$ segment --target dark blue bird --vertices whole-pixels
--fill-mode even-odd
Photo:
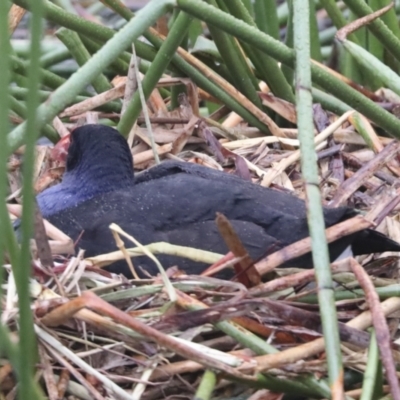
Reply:
[[[114,128],[98,125],[87,125],[75,129],[72,134],[63,181],[38,195],[38,203],[44,217],[75,241],[80,238],[76,246],[86,250],[86,256],[93,256],[117,250],[109,226],[113,221],[144,245],[160,241],[225,254],[228,250],[215,225],[216,212],[223,213],[231,222],[252,258],[256,260],[271,249],[276,250],[308,236],[305,202],[293,196],[256,185],[232,175],[189,163],[168,161],[152,168],[134,178],[133,163],[130,150],[125,140]],[[340,239],[329,246],[331,259],[335,259],[351,244],[354,254],[390,251],[400,251],[400,245],[374,230],[366,230]],[[207,265],[170,255],[156,255],[165,268],[175,264],[190,274],[200,274]],[[346,207],[323,209],[327,227],[357,215],[353,209]],[[140,267],[154,276],[158,271],[153,261],[144,256],[133,259],[140,275]],[[129,268],[124,260],[110,265],[109,270],[130,276]],[[310,254],[289,262],[300,267],[312,267]]]

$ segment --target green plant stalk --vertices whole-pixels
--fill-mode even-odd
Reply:
[[[56,49],[45,54],[40,58],[42,68],[47,68],[54,65],[66,60],[70,58],[70,53],[68,49],[62,48],[60,49]]]
[[[139,11],[136,18],[128,23],[107,42],[85,65],[81,67],[77,73],[70,77],[66,83],[58,88],[51,96],[51,101],[41,105],[37,110],[38,128],[40,128],[49,121],[53,119],[66,105],[73,101],[75,97],[91,80],[105,69],[115,59],[136,39],[161,16],[165,14],[176,2],[172,0],[151,0],[148,4]],[[17,148],[24,139],[25,124],[21,124],[8,135],[8,143],[11,150]]]
[[[208,27],[215,44],[217,47],[224,62],[232,72],[231,74],[234,82],[234,86],[254,104],[261,109],[263,108],[261,101],[257,93],[258,88],[258,82],[244,57],[242,52],[234,38],[212,25]],[[216,0],[206,0],[209,4],[218,9],[219,8],[224,11],[224,3],[219,6]]]
[[[146,53],[146,61],[142,57],[139,65],[139,71],[145,75],[150,67],[151,63],[147,62],[148,59],[154,60],[157,53],[154,48],[140,41],[135,41],[135,50],[136,48],[136,44],[139,44],[141,54]],[[127,52],[123,52],[118,59],[114,60],[110,67],[115,73],[122,75],[126,75],[129,67],[130,59],[131,55]],[[80,35],[80,38],[85,46],[92,55],[96,53],[101,47],[104,43],[101,44],[91,39],[84,35]],[[159,88],[159,92],[164,98],[169,96],[170,94],[168,90],[164,88]],[[176,68],[174,72],[179,72]],[[174,69],[168,68],[172,71]]]
[[[393,33],[398,39],[400,36],[400,26],[399,28],[396,12],[396,6],[397,4],[395,2],[395,6],[386,13],[380,17],[382,20]],[[382,8],[390,4],[392,0],[376,0],[377,5],[378,9]]]
[[[260,355],[277,353],[279,351],[261,339],[256,335],[233,323],[228,321],[223,321],[213,324],[220,330],[236,340],[244,346],[249,348],[257,354]],[[271,389],[281,390],[290,382],[289,392],[295,393],[297,389],[303,393],[306,388],[315,394],[317,394],[323,397],[329,397],[330,393],[328,383],[323,379],[318,380],[314,376],[310,375],[298,380],[283,380],[270,376],[267,378],[271,380]]]
[[[307,378],[302,380],[301,378],[297,379],[292,379],[278,378],[272,375],[267,375],[259,373],[255,375],[257,381],[251,380],[243,380],[235,378],[234,381],[236,383],[240,383],[248,385],[249,387],[266,388],[273,392],[280,393],[284,393],[290,395],[311,398],[315,398],[316,396],[323,397],[327,397],[319,395],[314,391],[313,392],[312,387],[308,386]],[[328,395],[330,394],[328,389]]]
[[[208,23],[216,25],[227,32],[243,40],[268,54],[274,58],[294,69],[294,52],[281,43],[243,22],[200,1],[192,0],[177,0],[178,6],[183,10],[194,16],[203,20]],[[400,125],[397,118],[385,110],[378,106],[361,94],[319,67],[315,65],[311,65],[312,76],[314,83],[319,85],[329,93],[334,95],[347,104],[365,115],[382,128],[395,137],[400,137]]]
[[[56,33],[56,35],[64,44],[70,51],[71,55],[72,55],[78,64],[80,66],[84,65],[91,57],[91,55],[85,47],[77,33],[65,28],[60,28]],[[92,84],[97,93],[101,93],[111,89],[113,87],[108,80],[103,74],[100,74],[93,79]]]
[[[376,288],[376,292],[381,300],[384,300],[391,297],[400,297],[400,285],[395,284],[389,286]],[[335,291],[335,301],[347,300],[354,299],[361,299],[365,297],[365,293],[360,289],[355,289],[351,291]],[[315,304],[319,301],[315,295],[307,295],[295,301],[303,303],[311,304]]]
[[[128,21],[136,15],[127,7],[125,5],[121,0],[103,0],[103,3],[121,16],[126,20]],[[145,37],[150,36],[148,35],[153,36],[147,32]]]
[[[0,203],[0,259],[3,264],[6,249],[12,265],[17,265],[19,261],[19,250],[4,199],[6,198],[8,185],[7,176],[7,164],[8,156],[7,135],[10,128],[8,117],[9,117],[9,94],[10,72],[11,63],[10,56],[12,52],[9,39],[8,22],[9,2],[0,2],[0,69],[2,72],[0,75],[0,87],[3,88],[0,92],[0,135],[2,146],[0,146],[0,198],[3,199]],[[12,342],[8,329],[0,323],[0,355],[6,354],[11,362],[18,378],[24,365],[20,363],[20,352],[18,346]],[[3,275],[4,269],[0,268],[0,282],[3,282]],[[2,285],[0,285],[0,298],[2,298]],[[0,315],[2,309],[0,306]]]
[[[287,0],[288,12],[288,19],[286,27],[286,33],[284,42],[287,47],[291,49],[293,49],[293,0]],[[294,81],[294,72],[293,68],[283,64],[281,68],[286,80],[291,85],[293,85]]]
[[[310,24],[310,42],[311,58],[317,61],[322,62],[321,47],[319,39],[319,31],[318,27],[316,10],[316,6],[314,1],[309,1],[310,20],[309,18]]]
[[[157,53],[157,51],[155,48],[148,44],[138,40],[137,39],[134,43],[135,45],[135,49],[137,54],[142,60],[153,61]],[[130,52],[123,52],[121,56],[122,60],[129,64],[131,55],[131,50],[130,48]],[[142,70],[143,73],[147,72],[147,70]],[[111,34],[110,39],[113,35],[113,31],[111,31],[112,35]],[[97,38],[91,38],[94,40]],[[105,43],[101,43],[102,46]]]
[[[21,232],[22,236],[19,262],[12,265],[16,285],[18,293],[19,319],[19,363],[20,367],[18,396],[22,399],[34,398],[32,391],[34,384],[34,365],[37,358],[36,336],[33,327],[33,317],[30,305],[30,292],[31,260],[30,241],[33,236],[33,223],[35,204],[33,185],[33,176],[35,157],[35,143],[40,129],[36,114],[36,110],[39,103],[39,97],[38,92],[42,75],[40,64],[40,47],[42,32],[43,1],[32,1],[31,32],[31,46],[28,77],[27,118],[25,125],[25,143],[24,162],[22,168],[24,181],[22,189],[22,203]]]
[[[56,89],[64,83],[65,83],[66,79],[61,77],[54,73],[43,68],[41,68],[42,80],[42,84],[52,89]],[[29,74],[30,66],[29,61],[25,60],[22,60],[18,57],[14,55],[11,55],[12,64],[12,70],[18,74],[19,74],[25,78]],[[24,85],[27,86],[28,84]]]
[[[338,55],[340,63],[340,70],[342,73],[353,81],[368,87],[372,90],[376,90],[380,87],[382,87],[382,83],[375,75],[371,75],[368,70],[363,69],[357,61],[348,53],[342,50],[341,46],[339,46],[339,53]],[[375,50],[374,55],[379,54],[380,53],[383,57],[384,49],[372,33],[367,31],[366,27],[361,27],[353,33],[357,39],[357,44],[369,51]],[[355,21],[358,17],[349,9],[349,22]],[[379,53],[376,53],[377,45],[380,46]],[[375,0],[371,0],[372,3]]]
[[[28,85],[26,76],[24,76],[20,74],[13,71],[11,73],[11,81],[12,83],[16,83],[18,86],[23,87],[25,88]]]
[[[114,60],[110,66],[111,69],[116,73],[122,75],[126,75],[129,67],[129,62],[130,56],[128,52],[123,52],[118,59]],[[86,36],[81,34],[79,36],[82,42],[91,55],[95,54],[104,44],[104,40],[101,44],[91,39]],[[154,54],[155,57],[155,51]]]
[[[104,4],[117,13],[127,21],[128,21],[135,17],[135,14],[127,7],[123,4],[121,0],[102,0],[103,5]],[[163,40],[159,37],[152,33],[147,29],[143,34],[146,40],[148,40],[157,50],[162,46]],[[134,43],[136,52],[139,57],[143,58],[138,47],[138,43]],[[178,10],[174,9],[175,14]],[[150,60],[153,61],[155,57]]]
[[[261,79],[265,81],[276,96],[292,103],[294,103],[295,98],[291,87],[285,77],[277,62],[273,58],[241,41],[241,43],[247,54],[254,65]],[[239,19],[256,28],[256,24],[241,1],[242,0],[224,0],[227,7],[232,15]]]
[[[382,387],[381,385],[379,389],[379,383],[382,385],[382,376],[381,376],[379,380],[379,374],[382,375],[382,369],[381,361],[380,361],[378,344],[377,343],[375,330],[372,331],[368,353],[367,364],[364,376],[362,387],[362,393],[359,400],[369,400],[381,398],[383,394],[382,391]]]
[[[175,66],[186,75],[192,79],[198,86],[218,99],[225,104],[244,119],[254,126],[258,128],[263,132],[268,133],[269,131],[267,127],[263,124],[228,94],[222,89],[217,86],[178,55],[174,55],[172,61]],[[122,4],[120,0],[103,0],[103,2],[128,21],[135,16],[127,7]],[[160,49],[163,44],[163,40],[150,32],[145,32],[144,36],[155,48]]]
[[[7,235],[6,224],[10,222],[4,199],[7,197],[7,190],[8,186],[7,175],[7,159],[8,155],[6,143],[7,143],[7,135],[9,128],[9,102],[8,89],[10,81],[10,57],[11,48],[9,40],[8,22],[9,2],[0,2],[0,55],[0,70],[4,72],[0,74],[0,87],[4,89],[0,91],[0,135],[2,146],[0,146],[0,238],[0,261],[3,265],[5,252],[7,245],[6,239]],[[8,349],[7,349],[5,340],[9,339],[8,333],[0,320],[0,354],[4,354]],[[4,268],[0,268],[0,281],[2,284],[4,277]],[[3,287],[0,283],[0,299],[3,299]],[[0,318],[2,312],[2,307],[0,307]],[[14,363],[14,368],[18,367]]]
[[[356,33],[360,32],[366,42],[362,43],[362,47],[368,51],[374,56],[378,58],[382,63],[384,60],[384,56],[385,50],[378,39],[369,31],[365,27],[361,27]],[[380,0],[369,0],[369,6],[374,10],[379,10],[381,7]],[[358,17],[351,13],[356,19]],[[390,54],[389,57],[393,57]],[[378,88],[373,88],[376,89]]]
[[[354,82],[360,83],[363,81],[362,77],[361,70],[358,65],[354,59],[348,52],[344,51],[343,46],[339,45],[337,46],[338,62],[338,71],[343,75],[347,77]]]
[[[365,82],[365,83],[374,87],[379,87],[379,81],[377,81],[366,72],[359,68],[350,57],[349,61],[346,57],[345,60],[344,66],[342,69],[342,73],[353,80]],[[320,2],[323,7],[327,12],[329,16],[332,20],[335,26],[338,30],[344,27],[348,22],[343,15],[342,11],[339,8],[335,0],[321,0]],[[352,33],[348,35],[348,39],[355,43],[360,44],[356,33]]]
[[[9,101],[10,107],[12,111],[13,111],[19,116],[24,119],[28,118],[27,117],[27,110],[24,104],[17,100],[12,96],[10,94]],[[60,138],[58,134],[52,126],[48,124],[46,124],[41,131],[48,139],[54,143],[56,143]]]
[[[339,8],[335,0],[320,0],[321,5],[325,9],[332,21],[337,30],[338,30],[345,26],[348,22]],[[348,39],[358,43],[358,41],[354,33],[353,33],[349,35]]]
[[[79,66],[75,65],[71,63],[65,64],[58,64],[49,68],[48,70],[53,73],[67,80],[73,74],[79,69]],[[102,72],[106,75],[110,73],[109,68]]]
[[[208,400],[210,399],[215,388],[215,386],[217,382],[217,378],[215,372],[210,370],[206,370],[204,373],[194,397],[197,400]]]
[[[366,25],[366,26],[375,36],[382,44],[396,59],[396,60],[400,61],[400,40],[396,36],[379,17],[373,21]],[[359,17],[362,17],[370,14],[374,12],[368,4],[362,0],[344,0],[345,4]]]
[[[189,44],[192,48],[194,47],[197,40],[202,34],[203,32],[203,28],[200,20],[196,19],[195,19],[192,24],[189,30],[188,35],[188,46]]]
[[[400,38],[400,29],[396,13],[396,5],[387,12],[380,17],[381,19],[389,29],[395,36],[395,37]],[[391,3],[391,0],[376,0],[376,8],[374,6],[374,9],[379,9],[383,8]]]
[[[331,26],[319,32],[319,38],[321,46],[331,46],[337,31],[337,29],[335,26]]]
[[[102,0],[102,2],[121,16],[128,21],[135,17],[135,14],[127,7],[123,4],[121,0]],[[146,40],[147,40],[157,49],[161,47],[163,40],[158,37],[147,29],[143,34]],[[136,42],[135,44],[135,50],[136,48]],[[139,56],[141,55],[137,53]]]
[[[84,33],[93,38],[94,40],[99,39],[106,40],[110,39],[115,32],[113,29],[107,28],[105,26],[91,22],[72,14],[66,12],[48,2],[46,12],[46,18],[56,21],[57,20],[60,25],[71,29],[75,31]],[[26,6],[26,0],[13,0],[14,2],[16,1],[22,5],[20,6]],[[131,46],[127,46],[128,51]],[[101,2],[106,3],[106,0]],[[125,22],[123,27],[125,27]]]
[[[323,108],[328,110],[338,115],[344,114],[352,108],[340,100],[316,88],[313,88],[312,91],[313,98],[315,103],[320,103],[323,107]]]
[[[233,111],[240,115],[246,121],[263,132],[268,132],[268,128],[238,102],[234,99],[222,89],[216,85],[179,56],[175,55],[172,60],[175,66],[184,74],[192,79],[198,86],[218,99]],[[45,5],[47,19],[66,27],[79,33],[86,35],[94,40],[109,40],[115,33],[114,31],[98,24],[92,23],[83,19],[67,13],[60,8],[46,1]],[[146,57],[139,52],[139,48],[150,47],[139,41],[135,41],[135,48],[139,57]],[[163,40],[150,35],[145,35],[155,43],[157,48],[161,47]],[[13,0],[14,3],[24,8],[29,9],[29,3],[25,0]],[[127,13],[133,14],[128,8]]]
[[[317,394],[323,397],[329,397],[330,395],[329,387],[323,379],[319,380],[312,376],[308,376],[298,380],[281,379],[268,375],[264,375],[265,379],[268,379],[267,387],[271,390],[279,392],[281,391],[287,393],[301,393],[305,395],[309,393]],[[267,343],[256,335],[230,321],[221,321],[213,324],[218,329],[234,339],[243,346],[250,349],[259,355],[278,353],[277,349]],[[192,305],[188,306],[188,310],[197,310],[204,309],[204,307],[200,305]]]
[[[352,56],[355,60],[373,75],[380,79],[384,86],[392,90],[397,94],[400,95],[400,77],[396,73],[368,51],[362,47],[348,40],[345,40],[341,42],[343,46]]]
[[[253,15],[253,13],[252,0],[242,0],[244,5],[245,6],[247,10],[250,15]],[[252,17],[253,19],[253,16]]]
[[[212,82],[205,76],[195,68],[175,54],[172,60],[176,67],[180,69],[185,75],[189,77],[201,88],[219,100],[229,108],[240,116],[250,124],[258,128],[262,132],[266,133],[269,132],[268,128],[262,123],[252,114],[238,102],[229,94],[227,93],[221,88]]]
[[[180,103],[179,98],[181,94],[187,94],[187,90],[185,85],[175,85],[171,87],[170,93],[171,93],[169,109],[173,110],[179,107]],[[188,32],[183,39],[180,45],[181,48],[188,49],[190,28],[193,26],[193,19],[189,28]],[[171,19],[167,22],[170,30],[174,22],[175,23],[176,19],[180,13],[179,9],[174,9],[173,15]],[[180,77],[181,73],[176,71],[172,73],[172,77]]]
[[[275,39],[279,39],[279,24],[277,12],[277,5],[275,0],[255,0],[253,5],[256,25],[261,31],[275,38]]]
[[[258,127],[262,132],[268,132],[268,129],[239,104],[222,90],[212,83],[194,68],[185,61],[179,55],[174,55],[172,58],[173,63],[196,83],[200,87],[219,99],[240,115],[245,119]],[[134,14],[118,0],[105,0],[104,2],[110,7],[124,18],[128,20],[134,17]],[[163,40],[149,32],[145,32],[144,36],[152,45],[160,50],[163,45]],[[147,74],[143,84],[143,89],[145,89],[145,82],[147,78]],[[172,35],[170,30],[170,32],[168,36]],[[229,75],[233,78],[232,74]]]
[[[171,28],[167,37],[158,51],[156,56],[145,76],[145,77],[142,83],[143,91],[146,100],[148,99],[172,58],[188,30],[192,19],[189,15],[183,12],[180,12]],[[139,91],[136,91],[128,105],[125,112],[122,116],[118,125],[118,130],[126,137],[128,136],[131,129],[136,120],[139,115],[142,108]]]
[[[273,354],[278,353],[277,349],[260,338],[256,335],[232,322],[228,321],[221,321],[214,324],[214,326],[229,336],[233,338],[241,344],[247,347],[257,354],[260,355],[269,354]],[[194,308],[189,308],[198,310],[203,308],[199,307]]]
[[[26,125],[27,133],[23,167],[24,183],[22,190],[23,200],[23,211],[21,221],[22,240],[20,253],[17,262],[11,263],[18,294],[19,322],[19,372],[18,397],[22,399],[41,399],[42,397],[34,379],[34,364],[37,357],[36,338],[33,328],[33,318],[30,306],[30,293],[29,288],[31,268],[30,257],[30,241],[33,231],[33,214],[34,206],[33,183],[33,168],[35,153],[35,141],[37,125],[36,120],[36,108],[39,98],[38,93],[41,75],[40,68],[40,43],[42,31],[42,19],[43,3],[40,1],[32,4],[31,33],[30,68],[28,75],[28,99],[27,103],[28,109],[28,119]]]
[[[322,45],[321,50],[322,59],[325,61],[329,60],[332,54],[332,50],[333,50],[332,46],[323,46]]]
[[[312,256],[318,288],[318,297],[323,333],[325,338],[329,380],[331,387],[339,391],[340,380],[343,374],[338,323],[334,297],[333,284],[330,266],[330,261],[327,242],[325,234],[325,225],[322,204],[322,198],[319,188],[319,181],[317,161],[317,155],[315,149],[313,127],[312,93],[310,43],[309,5],[308,0],[294,2],[294,44],[296,55],[295,82],[296,92],[296,106],[298,133],[300,143],[302,175],[305,182],[305,187],[307,202],[307,219],[311,240]]]
[[[25,101],[27,96],[28,91],[25,87],[13,86],[12,85],[9,89],[9,93],[13,96],[18,100],[22,100]],[[49,96],[51,92],[43,90],[39,90],[38,93],[42,102],[46,100]]]
[[[374,144],[372,140],[370,135],[369,135],[367,127],[365,125],[365,120],[360,117],[362,116],[358,113],[354,113],[352,117],[354,126],[356,130],[364,140],[369,148],[373,150],[374,148]]]
[[[30,42],[28,38],[28,40],[24,40],[21,42],[12,40],[11,38],[11,43],[13,54],[18,56],[20,58],[25,60],[30,57],[29,56],[30,46]],[[55,50],[60,47],[59,46],[56,42],[52,42],[44,41],[42,43],[41,52],[42,50],[42,55],[48,52],[50,52]]]
[[[55,89],[62,85],[65,81],[65,79],[60,77],[54,73],[41,69],[42,77],[42,83],[46,86],[52,89]],[[15,56],[11,56],[12,64],[12,69],[17,73],[25,77],[29,75],[30,71],[30,62],[21,60]]]

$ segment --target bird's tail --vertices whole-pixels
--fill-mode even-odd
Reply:
[[[400,243],[397,242],[391,239],[379,232],[371,229],[366,229],[358,234],[355,240],[352,244],[352,250],[354,255],[358,255],[374,253],[380,253],[388,251],[400,251]]]

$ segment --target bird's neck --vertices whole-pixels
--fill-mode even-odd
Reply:
[[[92,197],[95,195],[129,187],[129,186],[134,184],[134,177],[132,165],[128,165],[118,162],[118,159],[114,164],[113,160],[108,159],[101,162],[84,163],[72,171],[68,171],[64,174],[63,181],[63,186],[66,188],[70,187],[71,189],[81,193],[86,197]]]

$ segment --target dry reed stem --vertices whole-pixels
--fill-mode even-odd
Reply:
[[[394,399],[400,399],[400,387],[396,373],[396,369],[391,348],[391,337],[385,316],[380,306],[380,302],[379,297],[369,276],[359,263],[354,260],[351,264],[352,269],[364,292],[369,306],[375,331],[376,339],[380,353],[380,357],[384,368],[387,380],[389,384],[391,393]]]
[[[322,352],[325,350],[325,342],[323,338],[321,338],[305,344],[300,345],[295,348],[283,351],[279,353],[256,357],[258,364],[258,371],[261,372],[273,368],[277,368],[294,363]],[[365,330],[373,324],[373,318],[370,311],[366,311],[347,323],[346,325],[356,329]],[[400,298],[390,298],[381,303],[382,310],[385,316],[387,316],[400,309]]]
[[[338,189],[333,199],[330,204],[333,208],[341,205],[364,183],[367,178],[372,176],[374,172],[382,168],[386,163],[394,158],[398,153],[400,146],[396,141],[392,141],[391,143],[368,163],[361,168],[350,178],[345,181]]]
[[[67,108],[58,116],[61,118],[75,116],[84,114],[84,113],[100,106],[113,100],[120,98],[124,96],[125,88],[125,84],[121,84],[107,91],[94,96],[82,101]]]
[[[25,15],[26,11],[25,9],[13,4],[9,12],[9,25],[10,33],[13,33],[17,27],[24,15]]]
[[[311,241],[310,236],[306,238],[285,247],[259,261],[255,265],[261,275],[264,275],[271,271],[278,266],[284,264],[285,262],[307,253],[311,251]],[[326,234],[327,242],[330,243],[342,237],[370,227],[372,223],[361,216],[356,216],[326,229]]]
[[[229,83],[218,75],[204,64],[197,59],[182,48],[178,48],[178,54],[189,63],[197,69],[203,74],[223,89],[263,123],[265,124],[274,136],[285,137],[285,135],[282,131],[269,116],[262,111],[251,102],[241,93]]]
[[[301,155],[300,150],[296,150],[296,151],[286,158],[280,161],[277,165],[273,166],[269,171],[264,177],[262,183],[263,186],[269,186],[277,176],[278,176],[283,172],[292,164],[299,160]],[[325,140],[337,129],[352,115],[354,111],[349,111],[344,114],[336,121],[315,137],[314,141],[316,146]]]

